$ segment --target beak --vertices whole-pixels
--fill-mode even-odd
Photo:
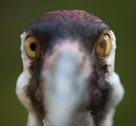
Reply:
[[[88,81],[89,74],[86,70],[85,63],[85,55],[79,49],[79,45],[76,43],[74,46],[70,44],[58,45],[54,48],[54,51],[45,61],[48,66],[46,70],[44,71],[46,80],[45,84],[45,88],[44,92],[45,92],[44,98],[46,110],[49,115],[49,126],[69,126],[75,116],[80,108],[84,105],[84,99]]]

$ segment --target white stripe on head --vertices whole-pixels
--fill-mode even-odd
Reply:
[[[114,33],[112,32],[114,31],[110,31],[111,39],[112,44],[112,48],[110,54],[109,55],[105,60],[108,66],[108,69],[109,73],[107,74],[111,73],[110,74],[114,71],[115,57],[116,45],[116,38]]]

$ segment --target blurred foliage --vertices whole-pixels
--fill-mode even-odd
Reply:
[[[1,82],[0,89],[0,126],[25,126],[27,118],[27,112],[23,106],[21,105],[16,96],[15,92],[16,80],[18,76],[22,70],[22,62],[20,56],[21,55],[20,50],[20,35],[32,21],[41,16],[45,13],[49,11],[66,9],[74,9],[85,10],[99,17],[105,21],[116,34],[117,42],[116,65],[116,72],[120,75],[121,79],[126,91],[124,100],[121,103],[117,109],[115,119],[115,123],[114,121],[115,126],[128,126],[128,125],[132,126],[136,125],[135,113],[136,111],[136,100],[134,100],[136,96],[136,55],[136,42],[135,38],[136,30],[136,0],[128,0],[130,1],[122,0],[72,0],[40,0],[0,0],[0,36],[1,40],[0,41],[1,45],[0,54],[0,78]]]

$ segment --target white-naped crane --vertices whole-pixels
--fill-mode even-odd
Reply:
[[[42,17],[34,21],[24,32],[21,36],[21,47],[23,66],[23,71],[19,77],[17,81],[16,92],[19,99],[22,103],[28,110],[28,121],[27,126],[113,126],[113,118],[117,104],[118,105],[123,98],[124,90],[121,84],[119,76],[115,73],[114,68],[116,44],[116,40],[114,34],[107,24],[97,17],[90,14],[85,11],[73,10],[65,10],[63,11],[56,11],[47,13]]]

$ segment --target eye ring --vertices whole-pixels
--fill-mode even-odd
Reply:
[[[29,37],[28,35],[24,43],[25,52],[28,57],[33,60],[38,58],[40,54],[40,43],[36,37],[32,36],[29,35]]]
[[[109,57],[107,56],[110,54],[112,47],[112,45],[111,36],[109,32],[106,32],[102,33],[98,39],[95,50],[98,57],[103,58]]]

